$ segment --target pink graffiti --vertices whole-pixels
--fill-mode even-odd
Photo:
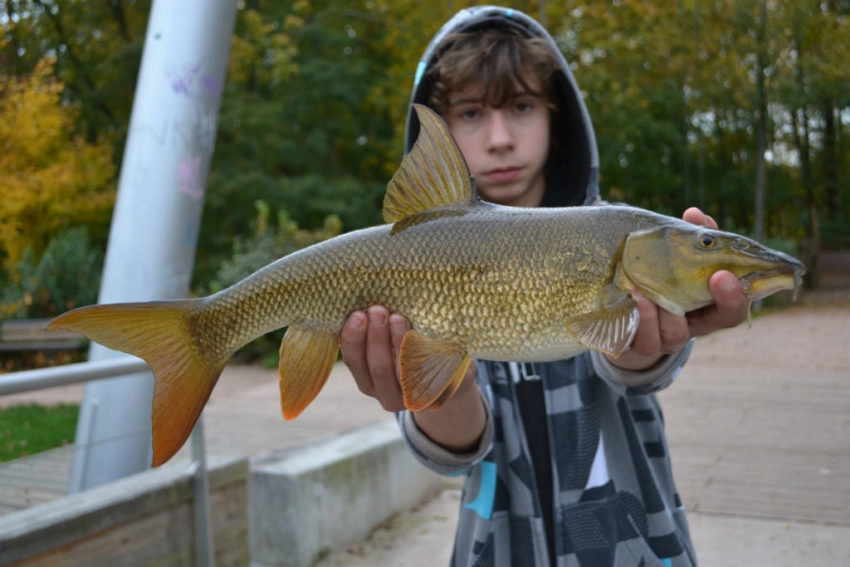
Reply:
[[[202,182],[201,167],[202,161],[201,157],[196,156],[192,156],[183,159],[180,163],[178,169],[178,188],[180,192],[186,194],[195,199],[199,199],[203,197],[204,189]]]

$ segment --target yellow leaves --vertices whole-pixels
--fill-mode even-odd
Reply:
[[[46,58],[40,62],[27,82],[17,83],[14,79],[4,80],[0,85],[0,102],[4,118],[0,123],[0,168],[5,170],[19,167],[49,154],[51,139],[40,136],[39,132],[55,130],[63,126],[64,116],[39,111],[57,101],[62,87],[46,80],[53,62]]]
[[[242,33],[232,37],[228,81],[244,84],[254,81],[260,84],[279,84],[298,71],[295,59],[298,52],[296,44],[289,35],[280,31],[278,22],[265,22],[261,14],[254,10],[249,9],[240,13]],[[286,18],[283,26],[285,30],[296,30],[304,24],[300,17],[291,15]]]
[[[61,96],[63,85],[52,78],[53,60],[45,57],[28,77],[21,79],[0,77],[0,185],[3,195],[0,205],[0,257],[7,263],[16,263],[28,247],[38,254],[57,231],[72,224],[102,220],[108,216],[114,197],[111,182],[115,174],[111,147],[104,143],[89,144],[73,133],[77,109],[63,102]]]

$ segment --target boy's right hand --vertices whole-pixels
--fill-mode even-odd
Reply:
[[[399,378],[398,354],[404,334],[411,329],[410,321],[398,314],[391,314],[383,306],[373,306],[364,311],[356,311],[349,315],[339,335],[343,361],[351,372],[361,392],[378,400],[385,410],[395,412],[405,409]],[[461,452],[469,450],[478,443],[486,425],[486,413],[481,396],[475,382],[476,364],[471,364],[463,383],[449,400],[437,411],[427,409],[414,413],[414,420],[421,431],[433,441],[452,451]]]

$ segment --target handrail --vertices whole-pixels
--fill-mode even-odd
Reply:
[[[6,395],[47,388],[91,381],[149,370],[147,363],[138,358],[130,356],[122,356],[115,358],[89,362],[74,363],[64,365],[16,372],[8,374],[0,374],[0,395]]]

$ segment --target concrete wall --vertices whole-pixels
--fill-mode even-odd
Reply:
[[[357,429],[324,443],[295,451],[273,454],[253,463],[249,482],[251,563],[255,567],[308,567],[334,550],[344,548],[363,539],[382,523],[401,511],[406,510],[435,494],[442,485],[443,479],[420,465],[409,453],[403,443],[397,425],[391,419]]]

